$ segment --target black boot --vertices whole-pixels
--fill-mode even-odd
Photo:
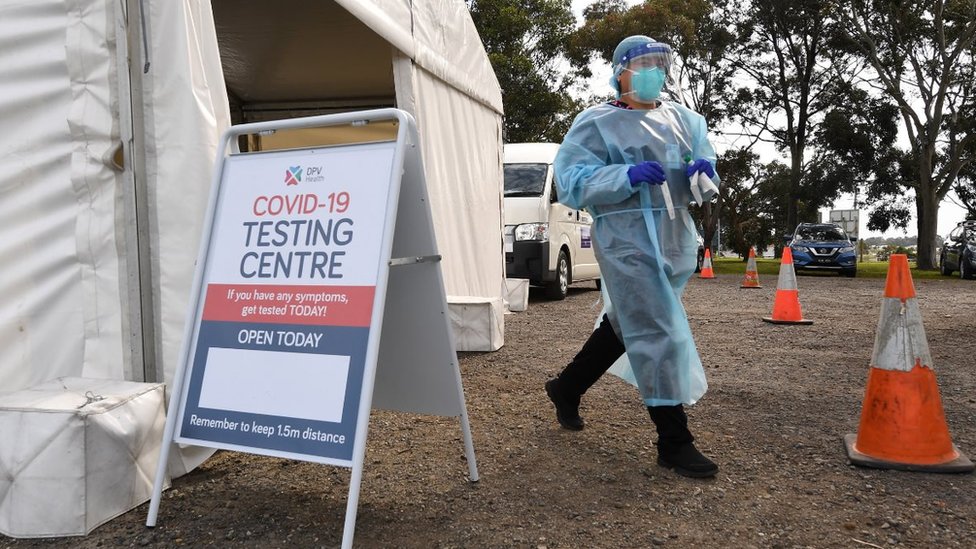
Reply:
[[[681,404],[674,406],[648,406],[648,411],[658,431],[658,465],[674,470],[678,474],[689,477],[712,477],[719,471],[717,465],[699,452],[693,443],[694,438],[687,427],[687,417]]]
[[[579,416],[580,395],[568,391],[562,385],[558,377],[545,383],[545,389],[548,396],[556,408],[556,414],[558,422],[566,429],[577,431],[582,430],[584,426],[584,420]]]

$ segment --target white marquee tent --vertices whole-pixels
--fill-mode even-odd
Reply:
[[[230,124],[380,107],[398,107],[412,113],[418,123],[435,225],[459,350],[495,350],[502,345],[504,271],[501,210],[501,98],[498,84],[463,0],[1,0],[0,5],[0,253],[0,395],[63,376],[165,382],[174,377],[219,134]],[[183,457],[184,471],[193,468],[205,456]]]
[[[0,4],[0,174],[0,393],[65,375],[137,380],[168,380],[174,372],[218,136],[229,124],[392,105],[412,112],[418,123],[449,296],[480,298],[500,309],[504,282],[500,206],[501,156],[501,101],[498,85],[462,0],[222,0],[204,1],[145,0],[142,18],[138,0],[39,0]],[[149,49],[142,53],[143,28]],[[491,321],[501,324],[499,309]]]

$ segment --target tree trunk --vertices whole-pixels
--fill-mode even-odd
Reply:
[[[712,244],[718,225],[722,208],[722,198],[720,194],[715,203],[708,202],[702,206],[702,236],[706,247],[710,249],[713,255],[719,250],[712,249]]]
[[[701,219],[702,239],[703,237],[705,247],[711,251],[715,228],[712,223],[711,208],[711,204],[705,204],[701,206]]]
[[[734,250],[738,253],[743,256],[744,260],[747,260],[748,250],[746,246],[744,233],[741,223],[736,222],[733,226],[734,230],[734,239],[735,243]]]
[[[917,268],[923,270],[936,270],[936,241],[938,221],[939,199],[930,182],[925,180],[930,177],[923,173],[919,187],[916,190],[916,211],[918,235],[917,240]]]
[[[802,175],[802,149],[794,146],[791,150],[791,163],[790,186],[788,196],[786,223],[785,234],[792,234],[799,222],[798,217],[799,192]]]

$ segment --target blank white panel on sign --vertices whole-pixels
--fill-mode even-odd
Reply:
[[[215,409],[341,423],[350,361],[348,356],[249,350],[213,347],[209,349],[199,402],[200,407]]]

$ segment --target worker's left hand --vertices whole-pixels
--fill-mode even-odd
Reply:
[[[686,172],[689,178],[693,176],[697,172],[702,172],[710,179],[714,177],[715,173],[713,167],[709,161],[705,159],[700,158],[688,165]]]

